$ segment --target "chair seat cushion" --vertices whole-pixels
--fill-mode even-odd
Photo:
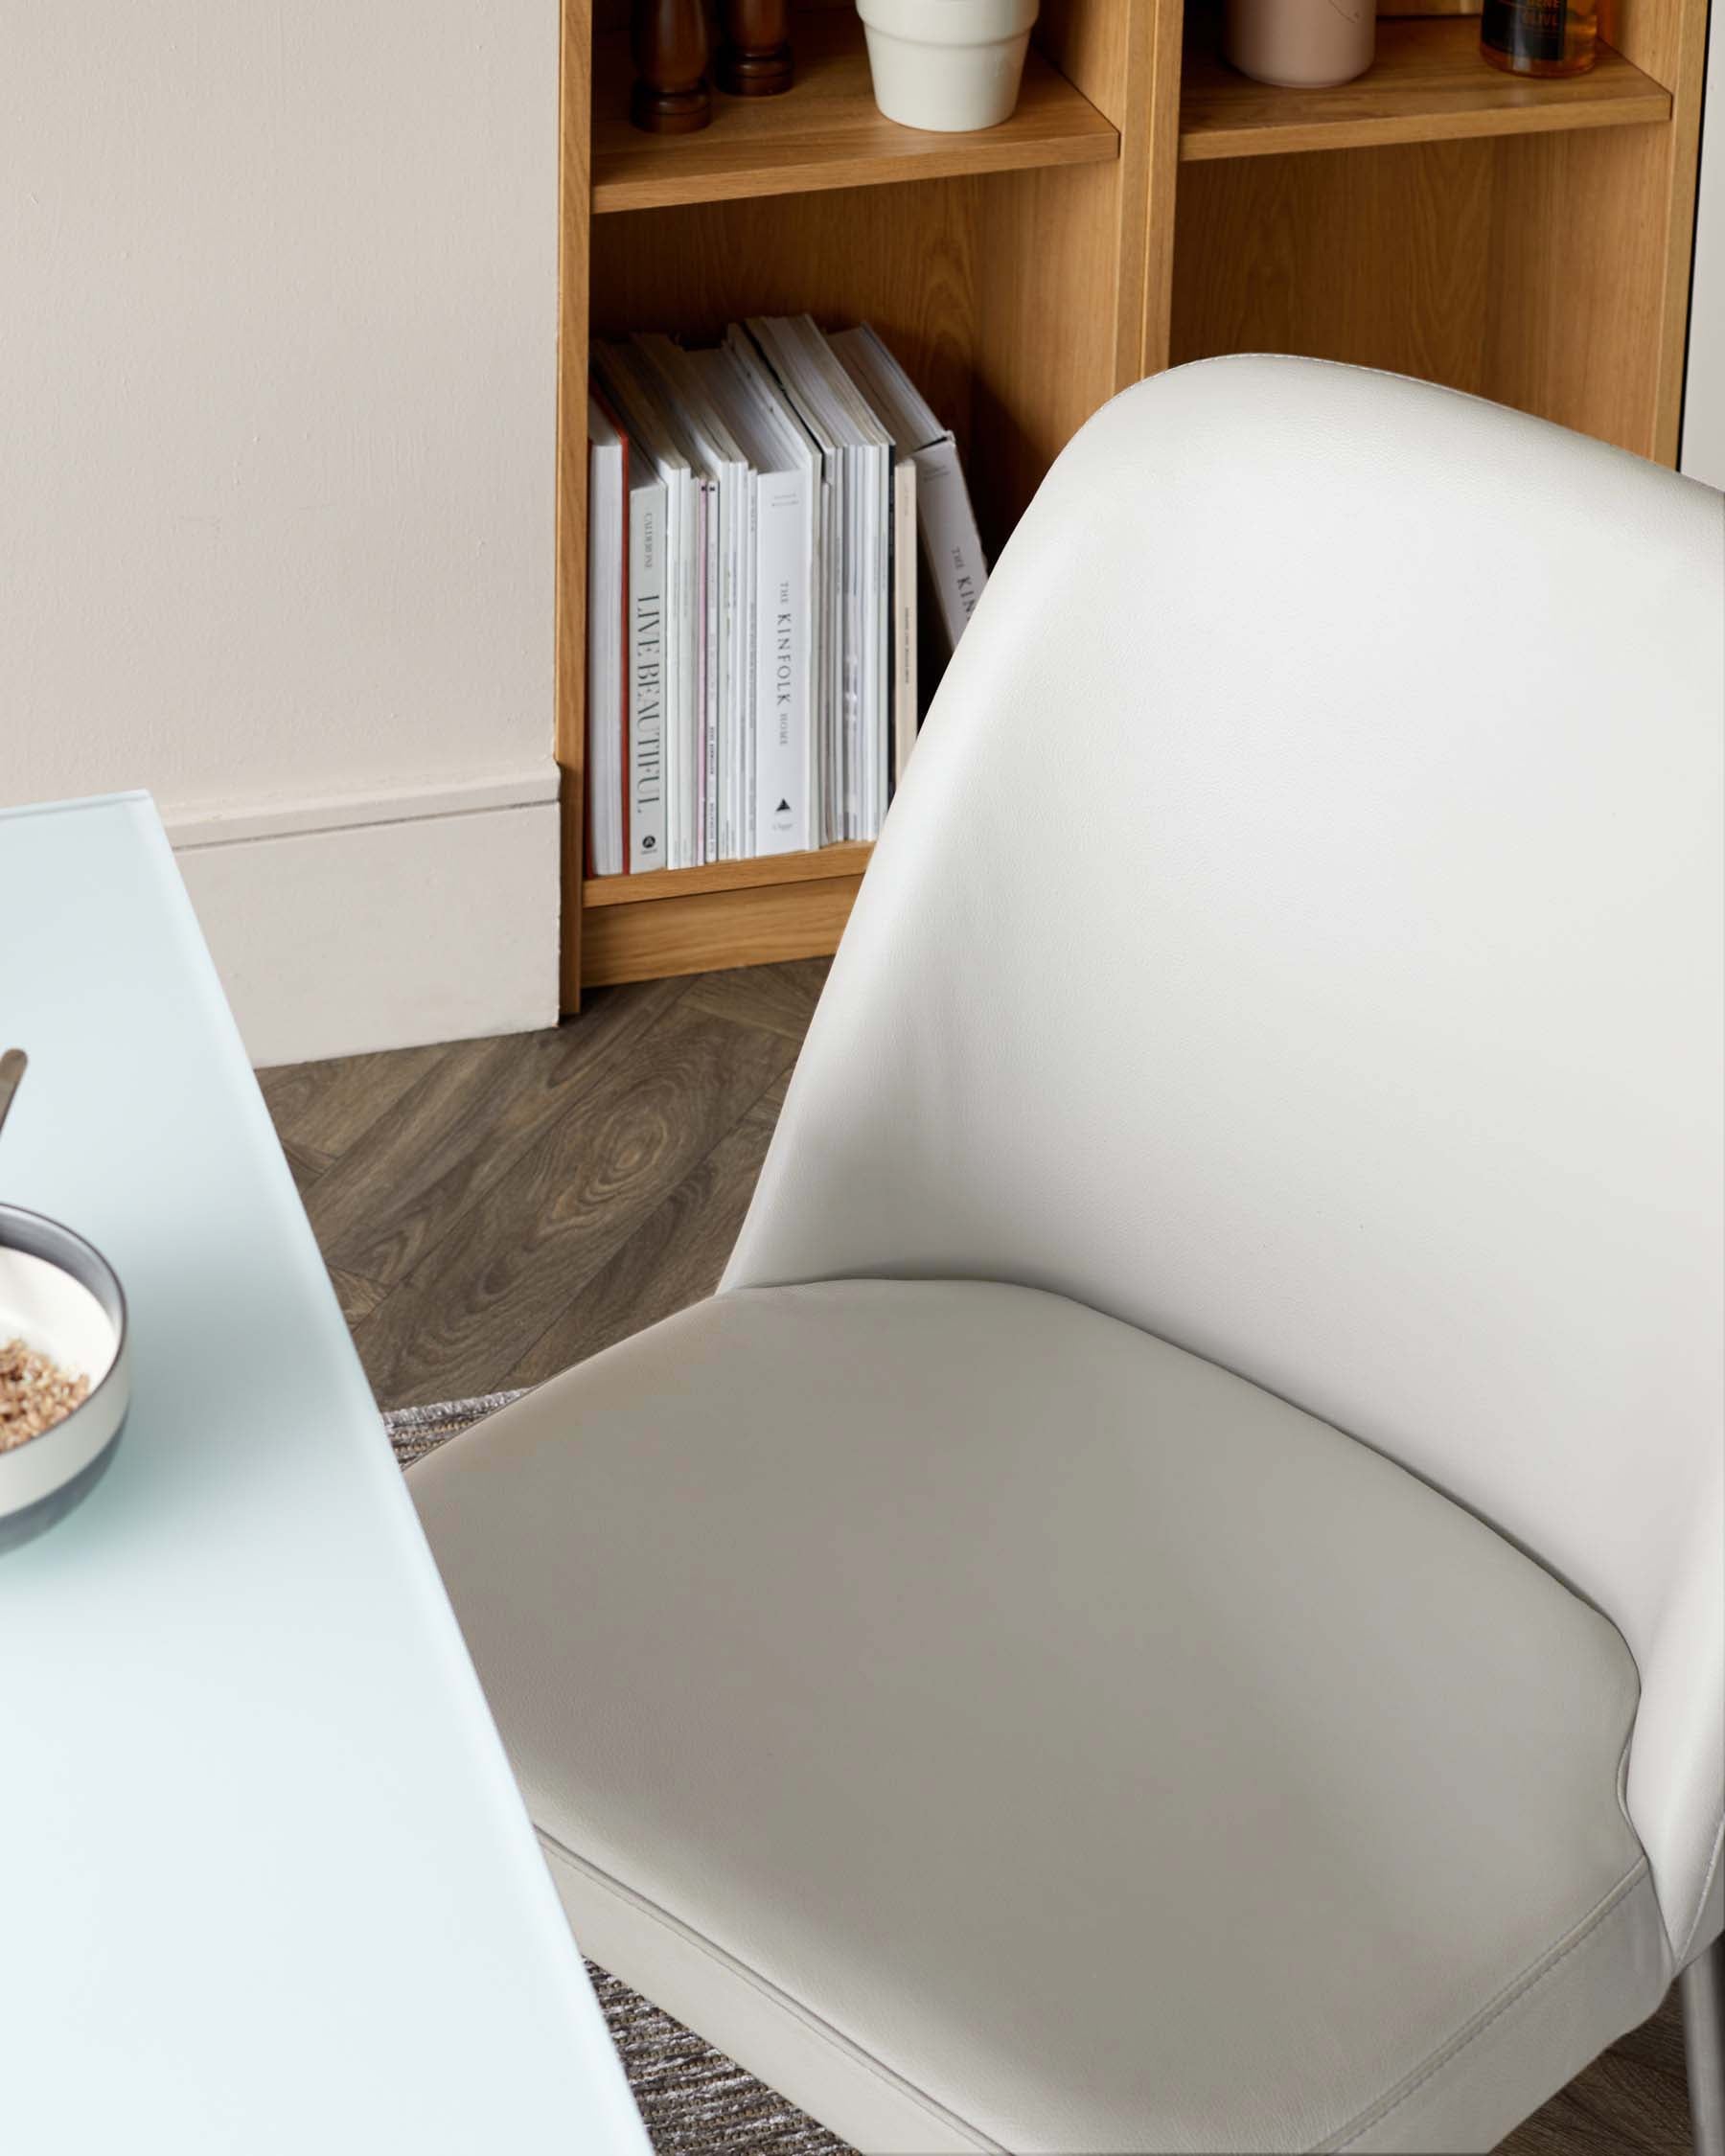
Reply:
[[[1638,1676],[1615,1628],[1491,1528],[1368,1447],[1199,1358],[1053,1295],[985,1282],[846,1281],[723,1295],[596,1358],[428,1456],[409,1483],[582,1946],[862,2149],[1102,2151],[1484,2148],[1660,2000],[1670,1966],[1644,1860],[1619,1798]]]

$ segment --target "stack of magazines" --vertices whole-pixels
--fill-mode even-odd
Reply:
[[[717,348],[691,349],[653,333],[593,344],[589,391],[587,781],[589,870],[596,876],[686,867],[875,838],[913,745],[922,706],[918,617],[932,627],[937,654],[955,645],[986,579],[985,562],[954,443],[874,330],[864,325],[826,336],[804,315],[734,324]]]

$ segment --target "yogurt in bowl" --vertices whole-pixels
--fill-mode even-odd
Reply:
[[[0,1204],[0,1347],[15,1340],[88,1386],[76,1407],[36,1434],[0,1451],[0,1553],[34,1538],[80,1502],[104,1472],[122,1434],[129,1403],[127,1321],[124,1294],[110,1266],[83,1237],[43,1216]]]

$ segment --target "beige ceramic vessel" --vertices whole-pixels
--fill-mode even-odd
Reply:
[[[1330,87],[1352,80],[1371,66],[1375,46],[1375,0],[1226,0],[1223,55],[1239,71],[1266,84],[1295,88]]]

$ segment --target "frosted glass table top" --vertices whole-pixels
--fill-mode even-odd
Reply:
[[[0,1142],[0,1195],[86,1233],[116,1268],[130,1302],[134,1406],[110,1471],[76,1513],[0,1561],[0,2146],[25,2156],[647,2156],[645,2139],[152,806],[141,795],[0,814],[0,1044],[26,1047],[31,1067]]]

